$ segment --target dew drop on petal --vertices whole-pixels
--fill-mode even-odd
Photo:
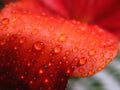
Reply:
[[[44,44],[41,42],[35,42],[34,45],[34,49],[38,51],[42,50],[44,48]]]
[[[41,68],[39,71],[39,74],[43,74],[44,72]]]
[[[82,57],[84,58],[80,58],[79,61],[79,65],[85,65],[87,62],[86,58]]]
[[[59,36],[59,41],[64,42],[65,42],[67,38],[66,35],[62,34]]]
[[[19,48],[16,46],[14,46],[14,50],[17,50]]]
[[[9,23],[9,19],[7,18],[3,18],[2,23],[3,24],[5,25]]]
[[[49,66],[51,66],[53,64],[49,62],[48,65]]]
[[[83,67],[82,69],[81,67],[79,70],[80,73],[83,73],[84,71]]]
[[[23,44],[25,42],[25,38],[23,37],[22,37],[19,42],[21,44]]]
[[[106,64],[107,62],[108,64],[113,60],[109,58],[106,60]]]
[[[70,69],[67,69],[66,73],[69,74],[71,72]]]
[[[105,60],[102,59],[100,59],[99,62],[101,63]]]
[[[72,50],[74,53],[78,51],[78,49],[77,48],[73,48],[73,50]]]
[[[22,75],[19,77],[22,79],[24,79],[24,76]]]
[[[55,53],[60,53],[62,51],[62,47],[59,45],[55,47],[54,50]]]
[[[94,71],[90,71],[88,72],[89,76],[90,76],[94,74]]]
[[[34,35],[38,34],[39,30],[37,29],[33,29],[31,33]]]
[[[95,51],[94,50],[90,50],[89,53],[90,57],[91,56],[95,55]]]
[[[5,41],[1,41],[0,44],[1,46],[5,45]]]
[[[82,76],[83,77],[87,77],[87,73],[83,73]]]
[[[46,83],[50,82],[49,81],[47,78],[43,81]]]
[[[65,53],[67,57],[70,53],[70,51],[67,51]]]
[[[68,58],[65,56],[63,56],[63,60],[66,60]]]
[[[31,80],[30,79],[29,84],[33,84],[33,81]]]

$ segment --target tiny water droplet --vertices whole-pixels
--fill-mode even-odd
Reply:
[[[66,60],[68,58],[65,56],[63,56],[63,60]]]
[[[79,65],[85,65],[87,63],[87,59],[83,57],[84,58],[80,58],[79,61]]]
[[[31,80],[30,79],[29,84],[33,84],[33,81]]]
[[[50,27],[49,28],[50,33],[51,32],[55,30],[55,28],[56,27],[52,26]]]
[[[89,71],[89,73],[88,73],[90,76],[94,74],[94,71]]]
[[[23,37],[22,37],[19,42],[21,44],[23,44],[25,42],[25,38]]]
[[[1,46],[5,45],[5,41],[1,41],[0,44]]]
[[[46,36],[43,36],[42,39],[44,42],[46,40]]]
[[[74,53],[78,51],[78,48],[73,48],[73,50],[72,50]]]
[[[2,23],[3,24],[5,25],[9,23],[9,19],[7,18],[3,18]]]
[[[43,74],[44,72],[41,68],[39,71],[39,74]]]
[[[35,42],[34,45],[35,50],[39,51],[43,49],[44,48],[44,44],[43,43],[38,41],[39,42]]]
[[[71,72],[70,69],[67,69],[66,73],[69,74]]]
[[[82,76],[83,77],[87,77],[87,73],[83,73]]]
[[[62,51],[62,47],[59,45],[55,47],[54,50],[55,53],[60,53]]]
[[[19,48],[16,46],[14,46],[14,50],[17,50]]]
[[[48,65],[49,66],[51,66],[53,64],[49,62]]]
[[[31,33],[34,35],[38,34],[39,30],[37,29],[33,29]]]
[[[81,67],[79,70],[80,73],[83,73],[84,71],[83,67],[82,69]]]
[[[105,60],[102,59],[100,59],[99,62],[101,63]]]
[[[90,50],[89,53],[90,57],[91,56],[95,55],[95,51],[94,50]]]
[[[46,83],[50,82],[49,81],[47,78],[43,81]]]
[[[66,35],[62,34],[59,36],[59,41],[64,42],[65,42],[67,38]]]
[[[65,54],[68,56],[70,53],[70,51],[66,51]]]
[[[108,63],[108,64],[113,60],[109,58],[105,61]]]
[[[24,76],[22,75],[19,77],[22,79],[24,79]]]

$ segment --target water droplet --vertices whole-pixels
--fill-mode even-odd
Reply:
[[[8,18],[4,18],[2,21],[2,25],[3,24],[5,25],[9,23],[9,19]]]
[[[35,42],[34,45],[35,50],[38,50],[39,51],[43,49],[44,48],[44,44],[43,43],[38,41],[39,42]]]
[[[23,44],[25,42],[25,38],[23,37],[22,37],[19,42],[21,44]]]
[[[33,84],[33,81],[31,80],[30,79],[29,84]]]
[[[24,79],[24,76],[22,75],[19,77],[22,79]]]
[[[71,72],[70,69],[67,69],[66,73],[69,74]]]
[[[65,42],[67,38],[66,35],[62,34],[59,36],[59,41],[64,42]]]
[[[49,62],[48,65],[49,66],[51,66],[53,64]]]
[[[74,59],[74,61],[78,61],[79,60],[76,56]]]
[[[79,65],[85,65],[87,62],[86,58],[82,57],[84,58],[80,58],[79,61]]]
[[[55,30],[55,28],[56,27],[52,26],[50,27],[49,28],[50,33],[51,32]]]
[[[14,46],[14,50],[17,50],[19,48],[16,46]]]
[[[63,60],[66,60],[68,58],[65,56],[63,56]]]
[[[21,35],[22,33],[22,31],[18,31],[17,34],[17,35]]]
[[[55,47],[54,50],[55,53],[60,53],[62,51],[62,47],[59,45]]]
[[[87,77],[87,73],[83,73],[82,76],[83,77]]]
[[[46,83],[50,82],[49,81],[47,78],[43,81]]]
[[[46,36],[43,36],[42,39],[44,42],[46,40]]]
[[[38,29],[34,29],[34,31],[33,29],[31,33],[34,35],[38,34],[39,30]]]
[[[101,63],[105,60],[102,59],[100,59],[99,62]]]
[[[90,50],[89,53],[90,57],[91,56],[95,55],[95,51],[94,50]]]
[[[105,67],[104,63],[103,65],[101,65],[98,69],[98,71],[100,71],[104,69]]]
[[[1,46],[5,45],[5,41],[1,41],[0,44]]]
[[[79,70],[80,73],[83,73],[84,71],[83,67],[82,69],[81,67]]]
[[[106,61],[108,64],[113,60],[109,58],[109,59],[106,60]]]
[[[90,76],[94,74],[94,71],[89,71],[89,73],[88,73]]]
[[[31,67],[31,63],[27,63],[28,68],[30,65]]]
[[[39,71],[39,74],[43,74],[44,72],[41,68]]]
[[[72,50],[74,53],[78,51],[78,48],[73,48],[73,50]]]
[[[66,51],[65,54],[68,55],[70,54],[70,51]]]

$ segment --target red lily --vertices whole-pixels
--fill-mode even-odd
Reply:
[[[0,56],[1,60],[0,67],[0,84],[2,89],[14,89],[18,90],[20,89],[27,90],[25,89],[32,90],[65,90],[66,84],[69,77],[85,77],[90,76],[101,70],[106,67],[107,64],[116,56],[118,49],[117,45],[118,45],[116,38],[111,34],[104,31],[96,26],[89,26],[76,21],[72,21],[69,19],[74,19],[79,20],[84,23],[91,24],[95,24],[96,21],[98,25],[103,26],[99,22],[98,18],[93,19],[99,14],[98,10],[92,10],[93,7],[91,7],[91,11],[88,12],[87,6],[84,14],[79,14],[84,11],[77,9],[80,7],[84,8],[84,3],[76,3],[80,1],[58,0],[56,3],[56,0],[53,0],[53,2],[47,2],[44,0],[22,0],[22,1],[11,4],[7,6],[2,10],[0,20],[1,21],[0,26]],[[100,11],[102,14],[103,7]],[[111,0],[112,3],[115,2]],[[72,3],[74,5],[71,5],[71,1]],[[103,5],[104,4],[100,4],[100,6]],[[99,5],[97,5],[100,9]],[[119,20],[118,25],[119,27]],[[89,7],[89,2],[88,5]]]

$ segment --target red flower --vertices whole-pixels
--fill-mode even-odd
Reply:
[[[23,0],[11,3],[2,10],[0,14],[0,89],[7,90],[7,89],[16,90],[65,90],[66,84],[69,77],[86,77],[91,76],[100,71],[108,65],[116,55],[118,51],[118,43],[116,37],[100,28],[100,27],[111,30],[119,30],[119,15],[117,18],[118,13],[116,10],[116,14],[114,14],[110,17],[116,18],[116,24],[112,24],[113,20],[110,18],[107,19],[103,18],[108,16],[106,15],[111,15],[111,9],[115,12],[113,9],[117,9],[119,8],[118,1],[110,0],[107,5],[106,2],[98,1],[90,1],[68,0]],[[110,19],[112,21],[106,24]],[[112,7],[113,4],[115,4],[113,8]],[[107,27],[110,25],[112,27]],[[118,26],[118,29],[115,27]],[[112,8],[109,10],[107,9]]]
[[[48,0],[50,1],[46,0],[35,0],[41,3],[42,2],[44,6],[51,10],[52,10],[61,15],[65,17],[70,17],[68,18],[79,20],[84,23],[91,24],[95,24],[110,31],[116,35],[120,40],[120,0],[109,0],[109,3],[108,1],[100,0],[88,0],[90,1],[86,0]]]

